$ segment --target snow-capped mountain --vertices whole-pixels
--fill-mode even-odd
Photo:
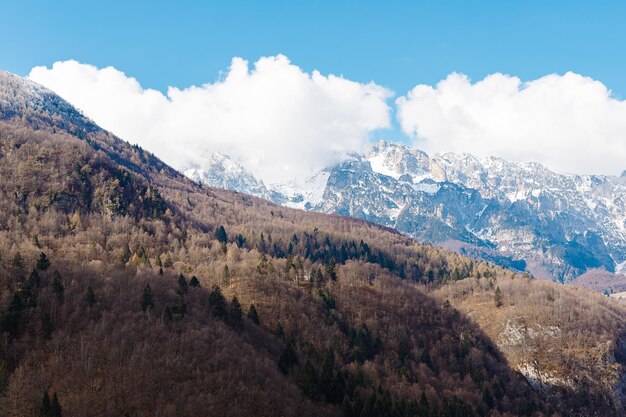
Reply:
[[[224,154],[216,153],[212,153],[203,167],[190,168],[184,171],[185,175],[195,181],[216,187],[238,191],[244,193],[261,197],[267,197],[267,190],[262,181],[258,180],[240,164]]]
[[[204,168],[216,174],[212,177],[190,176],[207,184],[251,193],[291,207],[357,217],[395,228],[422,241],[437,243],[514,268],[525,269],[540,277],[567,282],[591,268],[602,268],[615,273],[626,268],[626,177],[558,174],[537,163],[516,163],[494,157],[478,158],[468,154],[447,153],[430,156],[419,150],[398,143],[378,142],[366,151],[306,179],[297,179],[286,183],[254,188],[247,184],[262,184],[247,173],[238,176],[246,179],[245,184],[226,178],[228,170]]]

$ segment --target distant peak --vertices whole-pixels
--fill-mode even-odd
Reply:
[[[427,153],[417,148],[400,142],[385,140],[381,140],[377,142],[370,145],[366,153],[366,156],[371,156],[375,154],[384,153],[397,152],[406,154],[410,154],[421,158],[424,157],[428,157]]]

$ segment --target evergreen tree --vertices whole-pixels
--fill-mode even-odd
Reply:
[[[201,286],[199,281],[197,277],[194,274],[191,279],[189,284],[191,287],[195,287],[198,288]]]
[[[187,305],[183,295],[179,293],[176,299],[176,306],[175,308],[176,312],[181,318],[185,316],[187,312]]]
[[[40,278],[36,269],[33,269],[33,270],[29,276],[28,283],[32,288],[39,288],[40,284],[41,283]]]
[[[279,322],[276,327],[275,333],[277,337],[282,338],[284,338],[285,335],[284,330],[281,324]]]
[[[429,402],[426,396],[425,391],[422,391],[420,398],[419,405],[419,411],[418,415],[423,416],[428,416],[429,414]]]
[[[85,292],[85,300],[87,303],[89,307],[93,307],[96,301],[96,296],[92,287],[88,286]]]
[[[334,257],[332,257],[326,268],[326,274],[330,280],[334,281],[337,279],[336,270],[336,262]]]
[[[150,308],[154,306],[153,301],[153,296],[151,288],[149,284],[147,284],[144,288],[142,296],[141,307],[142,307],[142,311],[146,311]]]
[[[172,316],[172,312],[169,306],[166,306],[166,307],[163,313],[163,320],[166,325],[168,325],[172,322],[173,318]]]
[[[245,245],[246,241],[245,237],[241,234],[237,234],[235,238],[235,242],[238,248],[241,248]]]
[[[494,400],[492,395],[490,391],[486,385],[483,389],[482,396],[483,403],[486,405],[489,410],[493,409],[494,404]]]
[[[283,374],[288,374],[291,367],[297,364],[298,360],[297,355],[295,351],[293,346],[293,342],[288,342],[279,359],[278,366]]]
[[[223,225],[220,225],[216,231],[215,234],[215,238],[221,243],[227,243],[228,239],[226,231]]]
[[[329,399],[332,395],[331,390],[333,388],[334,372],[334,355],[332,349],[327,349],[323,354],[321,367],[320,374],[320,387],[326,398],[330,403]]]
[[[15,267],[22,268],[24,265],[24,259],[19,251],[17,251],[14,255],[11,261],[11,264]]]
[[[209,296],[209,305],[213,314],[218,317],[224,317],[226,314],[226,301],[219,286],[215,286]]]
[[[128,244],[129,243],[126,243],[123,248],[123,253],[122,251],[121,260],[124,262],[122,263],[127,263],[131,258],[132,257],[132,253]]]
[[[426,349],[425,348],[422,352],[421,356],[420,358],[421,362],[425,363],[428,367],[432,369],[433,366],[431,357]]]
[[[302,369],[299,374],[298,381],[302,389],[307,396],[314,400],[318,400],[320,391],[319,386],[318,376],[313,366],[308,359],[306,363]]]
[[[188,284],[186,279],[182,273],[179,276],[178,281],[178,285],[179,287],[177,291],[180,294],[186,294],[188,291]]]
[[[254,304],[251,304],[248,311],[247,318],[257,325],[261,324],[260,323],[260,322],[256,308]]]
[[[263,254],[267,253],[267,246],[264,235],[262,232],[260,235],[259,243],[258,241],[257,247],[258,251]]]
[[[496,307],[501,307],[503,304],[503,299],[501,291],[498,285],[495,290],[494,297],[494,303]]]
[[[57,393],[55,391],[51,402],[51,417],[62,417],[62,409],[58,399]]]
[[[52,275],[52,282],[51,284],[53,292],[56,294],[57,298],[60,303],[63,303],[64,299],[64,287],[62,282],[62,278],[59,272],[55,270]]]
[[[20,326],[20,322],[23,306],[22,300],[19,294],[16,292],[12,296],[11,301],[2,321],[2,329],[11,335],[9,336],[16,337],[19,335]]]
[[[318,288],[323,284],[324,280],[324,276],[320,268],[317,268],[315,273],[314,274],[314,278],[313,278],[315,283]]]
[[[171,268],[173,265],[173,261],[169,253],[165,255],[165,258],[163,262],[163,267],[167,269],[167,268]]]
[[[41,417],[50,417],[51,415],[51,403],[49,395],[47,391],[45,391],[43,396],[42,403],[40,408],[39,415]]]
[[[53,325],[52,320],[48,312],[43,312],[41,316],[41,335],[44,340],[49,340],[53,332]]]
[[[48,269],[50,265],[50,261],[49,260],[44,252],[41,252],[36,264],[36,268],[37,270],[44,271]]]
[[[231,318],[234,325],[238,327],[241,326],[243,318],[243,313],[241,305],[237,297],[235,296],[234,296],[231,302],[230,311]]]

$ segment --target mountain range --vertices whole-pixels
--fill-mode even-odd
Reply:
[[[626,271],[626,176],[574,175],[553,172],[541,164],[512,162],[496,157],[478,158],[468,154],[443,153],[430,156],[421,150],[398,143],[382,141],[372,145],[363,154],[354,154],[344,161],[321,171],[310,177],[267,186],[226,155],[216,154],[201,168],[185,170],[185,174],[195,181],[258,196],[285,206],[307,210],[351,216],[391,227],[420,241],[437,244],[514,269],[527,271],[540,278],[568,283],[589,270],[598,269],[619,273]]]
[[[290,208],[323,203],[329,184],[339,187],[357,186],[363,172],[350,166],[375,166],[369,175],[382,181],[397,181],[428,194],[459,186],[428,179],[395,178],[394,166],[378,166],[370,154],[353,157],[338,174],[327,170],[303,182],[268,188],[223,155],[214,156],[212,168],[187,173],[218,178],[220,171],[238,174],[240,186],[259,186],[265,199],[228,190],[197,184],[146,151],[102,129],[53,92],[15,75],[0,72],[0,389],[0,417],[55,416],[250,416],[408,417],[623,416],[626,402],[626,309],[622,303],[589,290],[539,280],[434,245],[424,244],[391,228],[352,217]],[[282,206],[267,200],[270,193],[284,201]],[[381,214],[389,203],[381,192]],[[354,207],[337,196],[333,203]]]

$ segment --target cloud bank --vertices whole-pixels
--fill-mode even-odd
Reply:
[[[212,151],[230,155],[268,184],[305,176],[339,161],[349,153],[362,150],[369,142],[371,131],[390,127],[390,109],[388,101],[394,93],[372,82],[365,85],[332,75],[305,72],[282,55],[260,59],[252,65],[240,58],[234,58],[223,77],[214,82],[182,89],[170,87],[166,94],[142,87],[137,80],[112,67],[100,68],[72,61],[57,62],[51,67],[34,67],[28,77],[58,93],[103,127],[123,138],[152,152],[179,170],[202,166]],[[559,172],[619,174],[626,169],[626,102],[615,98],[601,82],[571,72],[563,75],[552,74],[524,83],[519,78],[497,73],[473,84],[465,75],[454,73],[434,86],[418,85],[395,101],[397,117],[402,131],[412,139],[414,145],[429,152],[467,152],[480,156],[494,155],[517,161],[537,161]]]
[[[561,76],[553,74],[528,82],[522,82],[519,78],[501,74],[493,74],[474,84],[464,75],[453,73],[435,86],[417,85],[407,95],[396,99],[397,114],[402,130],[414,140],[414,144],[430,152],[468,152],[481,156],[496,155],[510,160],[540,162],[557,171],[573,173],[590,173],[619,175],[626,167],[626,102],[614,98],[609,89],[600,82],[569,72]]]
[[[316,71],[309,74],[293,64],[283,55],[260,58],[251,69],[248,62],[240,58],[234,58],[225,76],[216,82],[182,89],[170,87],[165,95],[153,89],[144,89],[137,80],[112,67],[99,68],[74,61],[55,62],[51,68],[37,66],[30,71],[29,78],[53,90],[80,109],[98,124],[132,143],[136,143],[155,154],[177,169],[201,166],[210,152],[221,152],[232,156],[266,182],[284,181],[295,176],[304,176],[337,162],[350,152],[359,150],[368,143],[370,131],[390,127],[390,109],[387,103],[393,92],[373,83],[363,84],[332,75],[325,76]]]

